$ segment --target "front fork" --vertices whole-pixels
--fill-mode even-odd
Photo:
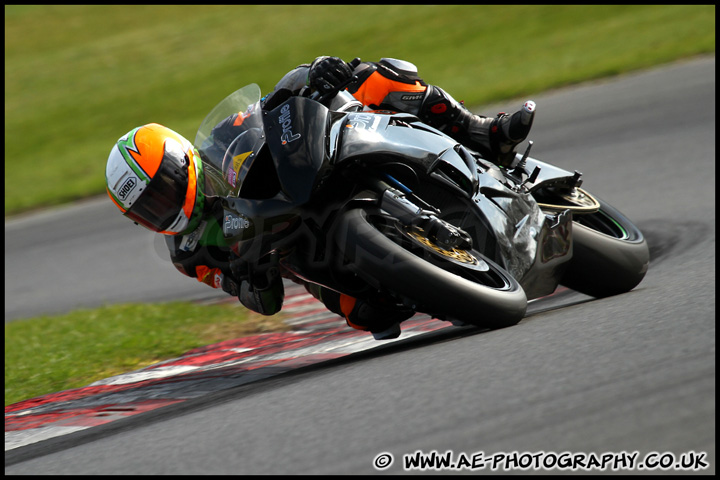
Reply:
[[[397,219],[403,225],[408,228],[418,228],[424,231],[429,238],[440,247],[449,250],[457,248],[466,250],[472,248],[472,240],[469,234],[460,228],[456,227],[437,216],[439,212],[430,205],[425,204],[426,208],[419,207],[415,202],[424,203],[419,197],[414,201],[410,200],[405,193],[381,180],[373,179],[371,187],[375,192],[380,192],[379,207]],[[412,194],[407,188],[408,194]]]

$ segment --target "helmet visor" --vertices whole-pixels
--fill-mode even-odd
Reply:
[[[149,183],[146,189],[126,213],[126,216],[152,230],[160,232],[166,230],[175,223],[183,207],[188,187],[188,159],[186,154],[183,161],[178,161],[174,155],[166,151],[157,172]]]

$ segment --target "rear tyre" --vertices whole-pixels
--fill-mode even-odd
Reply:
[[[580,292],[598,298],[624,293],[633,289],[641,282],[647,271],[649,263],[649,249],[644,235],[629,219],[611,205],[596,197],[601,207],[594,213],[575,215],[573,223],[573,256],[561,281],[564,286]]]

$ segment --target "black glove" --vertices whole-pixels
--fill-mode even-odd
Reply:
[[[282,308],[284,296],[284,288],[281,276],[275,276],[269,283],[265,280],[264,285],[260,286],[252,284],[248,281],[242,281],[239,288],[238,297],[239,301],[247,308],[260,314],[269,316],[278,313]]]
[[[324,95],[352,77],[353,71],[351,67],[341,59],[337,57],[322,56],[317,58],[311,63],[309,74],[309,82],[310,86]]]
[[[227,293],[233,296],[238,296],[240,290],[238,285],[236,281],[227,274],[223,274],[221,285],[222,289]]]

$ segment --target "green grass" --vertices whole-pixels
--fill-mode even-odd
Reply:
[[[5,323],[5,405],[49,393],[85,386],[95,381],[138,369],[165,359],[175,358],[194,348],[255,333],[274,332],[288,330],[280,315],[269,317],[251,314],[236,303],[207,306],[182,302],[158,304],[129,304],[82,310],[63,315],[40,317]]]
[[[414,62],[427,82],[441,86],[469,105],[483,104],[715,51],[715,5],[611,6],[511,6],[303,5],[196,6],[52,5],[48,6],[5,6],[5,215],[103,193],[105,164],[111,147],[119,137],[139,124],[161,122],[193,140],[196,128],[213,105],[239,87],[255,81],[266,93],[286,71],[321,54],[376,60],[386,55]]]

